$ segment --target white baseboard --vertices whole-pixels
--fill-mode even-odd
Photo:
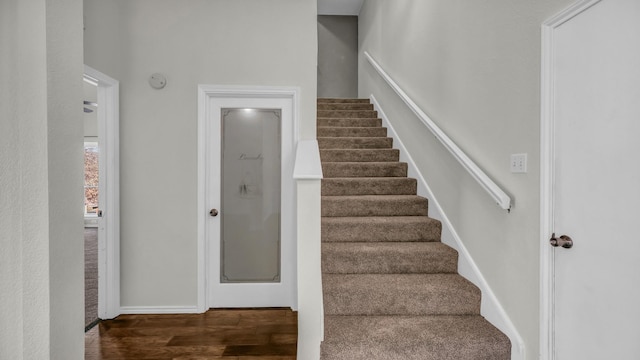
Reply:
[[[525,360],[526,356],[524,341],[501,305],[477,266],[440,205],[436,197],[419,171],[413,159],[400,139],[373,94],[370,99],[383,122],[383,126],[387,127],[389,137],[393,138],[394,145],[400,150],[400,160],[408,164],[408,176],[417,179],[417,194],[429,198],[429,216],[442,222],[441,242],[457,250],[459,254],[458,273],[478,287],[482,291],[481,313],[488,321],[508,336],[512,345],[511,360]]]
[[[120,308],[120,314],[174,314],[197,313],[202,313],[197,306],[124,306]]]

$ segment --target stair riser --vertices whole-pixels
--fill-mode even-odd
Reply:
[[[347,217],[370,216],[427,216],[428,210],[428,201],[424,198],[416,197],[397,199],[387,199],[385,198],[362,196],[362,198],[341,196],[332,197],[322,196],[322,216],[331,217]]]
[[[378,116],[377,111],[369,110],[317,110],[317,118],[377,118]]]
[[[325,138],[319,137],[318,140],[319,149],[371,149],[392,148],[393,142],[393,138],[335,138],[331,137]]]
[[[372,104],[360,103],[317,103],[317,110],[368,110],[372,111],[374,109]]]
[[[317,100],[317,104],[336,103],[363,103],[367,104],[370,103],[369,99],[362,99],[340,98],[318,98]]]
[[[382,127],[382,120],[378,118],[345,119],[327,118],[317,118],[317,127]]]
[[[338,162],[336,163],[322,163],[323,176],[326,178],[364,177],[407,177],[407,163],[392,162],[372,163],[350,163]]]
[[[321,237],[323,242],[399,242],[405,241],[410,242],[420,241],[433,242],[440,241],[441,231],[441,223],[437,220],[426,218],[422,219],[416,218],[408,218],[408,221],[400,221],[406,219],[396,218],[385,219],[377,218],[370,219],[362,217],[347,219],[324,217],[326,218],[322,218],[321,229]]]
[[[319,127],[317,130],[317,137],[387,137],[387,129],[380,127]]]
[[[417,183],[415,179],[403,178],[375,179],[367,178],[360,179],[358,178],[328,178],[325,173],[325,177],[322,181],[321,194],[327,196],[356,195],[415,195],[417,190]]]
[[[320,151],[321,162],[388,162],[399,161],[399,150],[395,149],[353,149],[349,150],[339,149],[329,149]]]
[[[439,243],[411,243],[407,244],[385,243],[323,243],[322,248],[322,273],[341,274],[400,274],[421,273],[425,274],[444,273],[457,273],[457,252],[451,248]]]
[[[419,274],[401,275],[395,274],[349,275],[323,274],[324,310],[326,315],[476,315],[480,313],[480,293],[479,289],[458,275],[446,274],[435,274],[429,275]],[[367,278],[374,280],[362,281]]]

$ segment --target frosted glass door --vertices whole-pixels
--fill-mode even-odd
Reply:
[[[281,110],[261,109],[222,109],[222,176],[221,191],[222,195],[221,260],[220,283],[251,282],[280,282],[280,271],[281,165]]]

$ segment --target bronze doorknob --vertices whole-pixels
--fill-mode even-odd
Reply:
[[[555,233],[553,233],[551,238],[550,241],[551,246],[555,247],[559,247],[560,246],[568,249],[572,247],[573,245],[573,241],[570,237],[566,235],[562,235],[558,238],[555,237]]]
[[[210,215],[210,216],[214,217],[218,215],[219,213],[217,209],[211,209],[209,213]]]

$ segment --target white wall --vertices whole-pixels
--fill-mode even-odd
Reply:
[[[83,317],[82,165],[82,111],[80,105],[82,94],[82,2],[75,0],[50,1],[42,0],[28,2],[12,0],[0,2],[0,84],[1,121],[0,127],[0,255],[0,359],[83,359]]]
[[[316,0],[232,0],[117,0],[113,1],[85,0],[85,63],[90,66],[120,81],[121,209],[121,305],[129,307],[170,306],[195,306],[197,301],[196,267],[197,261],[196,205],[197,165],[197,84],[299,86],[301,90],[300,139],[315,138],[316,65],[317,53]],[[146,80],[154,72],[161,72],[167,77],[167,86],[162,90],[151,89]]]
[[[365,2],[359,20],[359,97],[368,97],[372,92],[379,101],[486,279],[524,339],[528,359],[538,358],[539,252],[539,127],[540,25],[547,18],[568,5],[570,0],[557,1],[547,0],[534,2],[522,0],[458,1],[415,0],[400,2],[370,0]],[[515,205],[510,214],[501,210],[385,84],[361,54],[367,50],[420,107],[483,169],[515,199]],[[509,156],[513,153],[528,153],[529,171],[526,175],[509,173]]]
[[[97,108],[93,106],[88,105],[84,105],[84,107],[95,111],[88,113],[83,112],[84,132],[84,136],[98,138],[98,125]],[[88,83],[83,81],[83,101],[93,102],[97,103],[97,86]]]

